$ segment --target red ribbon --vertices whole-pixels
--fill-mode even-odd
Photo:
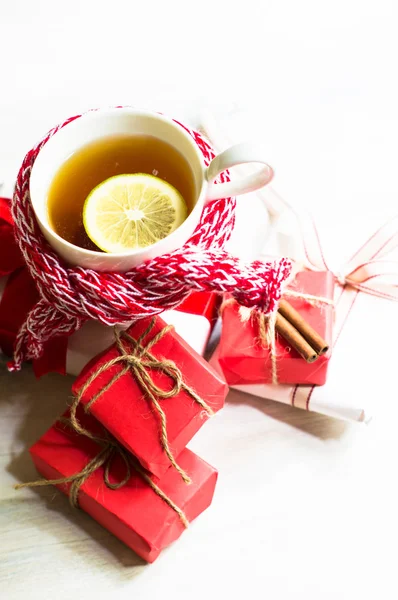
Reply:
[[[10,200],[0,197],[0,277],[7,277],[0,301],[0,348],[3,353],[11,356],[17,334],[31,308],[39,301],[40,296],[25,264],[22,256],[14,238],[13,221],[10,210]],[[58,337],[46,343],[44,353],[40,359],[33,361],[33,368],[36,376],[39,377],[50,372],[66,373],[66,354],[68,341],[66,337]],[[0,282],[1,290],[4,282]]]
[[[319,271],[329,270],[335,275],[336,283],[341,287],[341,292],[335,300],[335,319],[333,333],[333,347],[335,347],[359,293],[364,293],[388,300],[398,302],[398,263],[392,259],[392,253],[398,246],[398,215],[391,218],[380,227],[354,254],[337,272],[332,270],[327,264],[316,224],[312,217],[305,213],[300,214],[291,209],[296,216],[301,236],[300,241],[304,259],[304,266],[312,270]],[[292,388],[291,402],[293,406],[309,409],[311,397],[315,390],[316,386],[298,385]]]

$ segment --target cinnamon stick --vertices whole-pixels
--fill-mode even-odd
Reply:
[[[308,363],[312,363],[320,357],[313,348],[308,343],[298,330],[278,311],[276,316],[275,329]]]
[[[329,347],[327,343],[311,326],[300,314],[297,310],[295,310],[291,304],[284,299],[281,299],[278,310],[281,315],[290,323],[291,323],[319,356],[324,354],[328,351]]]

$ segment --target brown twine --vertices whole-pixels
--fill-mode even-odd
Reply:
[[[240,318],[243,323],[247,322],[250,318],[257,323],[258,331],[258,341],[262,347],[266,347],[270,349],[271,371],[272,384],[278,384],[277,360],[276,341],[276,332],[275,328],[276,324],[277,308],[270,315],[266,315],[256,309],[252,309],[244,306],[239,306],[239,314]],[[334,301],[325,297],[302,293],[291,290],[285,289],[282,296],[288,296],[304,300],[313,305],[334,305]],[[222,303],[218,313],[221,315],[226,307],[238,304],[234,298],[229,298]]]
[[[334,306],[334,301],[328,298],[322,296],[318,296],[292,291],[294,290],[285,289],[283,293],[283,297],[288,296],[286,297],[291,297],[304,300],[310,304],[316,306],[327,305]]]
[[[83,396],[96,378],[113,366],[119,363],[125,363],[124,367],[110,379],[108,383],[96,393],[84,407],[87,413],[96,401],[113,386],[113,384],[130,371],[146,396],[150,400],[160,419],[160,440],[163,448],[171,464],[179,473],[186,484],[191,482],[190,478],[177,463],[171,451],[168,440],[166,415],[161,406],[159,400],[171,398],[183,391],[189,395],[194,401],[200,405],[209,416],[214,414],[212,410],[193,389],[184,382],[181,371],[172,360],[156,358],[149,350],[158,343],[163,336],[174,328],[168,324],[151,339],[145,343],[145,339],[153,329],[155,322],[154,317],[145,331],[136,340],[125,331],[121,332],[114,330],[119,355],[100,366],[97,370],[93,372],[75,396],[71,408],[71,421],[76,432],[92,438],[92,434],[81,426],[76,416],[77,408]],[[164,390],[156,385],[151,376],[151,371],[158,371],[167,376],[174,384],[170,391]],[[129,347],[125,346],[123,341],[127,342]]]
[[[118,442],[109,438],[103,438],[96,436],[90,432],[89,437],[102,447],[99,453],[79,472],[70,476],[52,480],[46,479],[17,484],[13,487],[17,490],[27,487],[35,487],[51,485],[60,485],[68,483],[72,483],[69,493],[69,500],[72,507],[77,508],[79,505],[78,498],[81,487],[94,472],[99,468],[104,467],[104,482],[107,487],[112,490],[116,490],[122,488],[129,480],[131,476],[131,467],[140,475],[149,486],[173,511],[177,513],[183,525],[187,528],[189,524],[185,513],[156,485],[145,471],[141,468]],[[126,467],[126,474],[121,481],[113,483],[110,480],[110,472],[114,458],[117,454],[121,457]],[[74,426],[71,420],[62,417],[58,420],[74,430]]]

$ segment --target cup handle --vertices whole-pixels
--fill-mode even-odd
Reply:
[[[207,195],[205,203],[214,200],[238,195],[254,191],[267,185],[272,179],[274,174],[273,169],[269,166],[265,160],[265,148],[261,144],[245,142],[230,147],[216,156],[211,162],[207,168],[206,173],[206,178],[209,183]],[[234,166],[251,162],[258,163],[262,163],[264,166],[253,174],[228,182],[215,184],[214,180],[221,172]]]

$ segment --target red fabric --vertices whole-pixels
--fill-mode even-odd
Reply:
[[[13,221],[10,208],[10,200],[0,197],[0,277],[8,277],[4,284],[4,289],[0,299],[0,350],[8,356],[12,355],[17,335],[31,309],[39,301],[40,297],[35,284],[26,266],[21,253],[15,241],[13,226]],[[58,337],[45,343],[42,357],[33,363],[35,373],[38,377],[52,371],[65,374],[67,339]]]
[[[91,405],[90,411],[141,463],[143,467],[160,478],[170,466],[170,462],[161,444],[159,417],[150,400],[131,373],[127,372]],[[229,388],[209,364],[190,347],[175,331],[171,330],[160,339],[150,350],[153,355],[160,360],[165,357],[173,361],[180,370],[186,385],[193,388],[200,397],[215,412],[222,408]],[[174,456],[179,461],[177,457],[208,418],[207,412],[183,390],[175,396],[158,400],[166,416],[168,441]],[[120,355],[117,347],[114,345],[88,363],[73,384],[72,390],[75,395],[95,371],[102,365]],[[82,403],[87,404],[96,393],[100,390],[118,373],[125,367],[127,363],[119,363],[105,371],[94,380],[82,398]],[[163,390],[170,390],[174,385],[166,375],[154,369],[147,372],[157,386]],[[136,340],[147,328],[152,319],[143,319],[129,328],[128,333]],[[155,325],[144,341],[149,341],[167,325],[160,317],[156,317]]]
[[[258,344],[258,325],[251,320],[242,323],[239,313],[239,307],[235,305],[224,308],[222,320],[222,332],[217,356],[220,366],[229,385],[241,385],[267,383],[272,383],[272,369],[269,349]],[[320,357],[313,363],[307,363],[294,349],[290,349],[287,342],[278,335],[276,341],[277,369],[278,384],[310,384],[323,385],[326,381],[330,353]],[[333,307],[329,305],[314,306],[301,299],[288,298],[289,302],[327,342],[330,346],[332,345]],[[291,289],[299,292],[327,298],[333,301],[334,287],[334,276],[329,272],[307,272],[299,272]]]
[[[24,266],[24,261],[21,253],[15,241],[13,229],[13,221],[10,208],[10,200],[0,197],[0,277],[8,276],[0,302],[0,349],[7,355],[12,355],[15,338],[27,315],[39,298],[38,292],[28,271]]]
[[[5,198],[0,197],[0,277],[2,277],[10,274],[18,268],[24,265],[24,261],[21,253],[15,241],[13,229],[13,222],[10,207],[10,200]]]
[[[22,267],[18,269],[10,275],[5,285],[5,289],[0,301],[0,348],[4,354],[11,356],[17,334],[24,321],[26,316],[37,301],[39,297],[36,287],[27,269]],[[0,249],[5,240],[0,232]]]
[[[43,353],[39,358],[33,360],[33,369],[36,377],[39,378],[51,372],[55,372],[65,376],[66,372],[66,365],[68,342],[68,337],[59,336],[49,340],[44,344]]]
[[[159,555],[161,550],[177,539],[184,532],[184,527],[177,513],[166,504],[134,470],[126,485],[116,490],[109,489],[104,483],[104,467],[100,467],[86,480],[79,493],[79,504],[81,508],[133,550],[146,561],[153,562]],[[56,423],[29,450],[38,471],[47,479],[56,479],[73,475],[81,471],[100,451],[101,447],[87,437],[79,436],[60,423]],[[217,479],[217,471],[189,450],[185,448],[179,458],[180,464],[193,480],[191,486],[184,483],[178,473],[173,469],[169,469],[160,481],[156,482],[160,489],[183,511],[190,522],[198,516],[211,504]],[[103,433],[94,419],[81,410],[78,414],[79,420],[85,428],[102,437]],[[117,455],[112,463],[110,473],[111,481],[120,481],[125,475],[125,465]],[[70,484],[56,486],[65,494],[69,494]]]

